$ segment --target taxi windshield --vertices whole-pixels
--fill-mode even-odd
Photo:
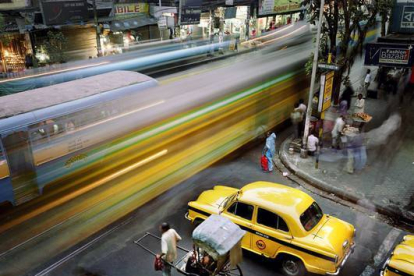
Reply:
[[[315,202],[310,205],[310,206],[300,217],[301,224],[302,224],[306,231],[309,231],[313,229],[319,222],[323,216],[323,213],[319,205]]]

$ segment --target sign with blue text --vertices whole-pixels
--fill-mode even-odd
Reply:
[[[396,44],[374,43],[369,43],[366,45],[365,60],[365,65],[391,66],[394,67],[411,67],[413,63],[413,50],[411,45]]]

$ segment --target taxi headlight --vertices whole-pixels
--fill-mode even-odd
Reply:
[[[349,240],[345,240],[342,245],[343,248],[345,249],[347,246],[349,242],[347,241]]]

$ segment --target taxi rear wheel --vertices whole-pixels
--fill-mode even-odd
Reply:
[[[303,276],[306,274],[306,270],[301,260],[297,258],[288,256],[287,256],[282,259],[282,273],[286,276]]]

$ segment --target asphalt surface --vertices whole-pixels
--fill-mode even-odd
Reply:
[[[84,243],[84,247],[79,246],[77,251],[69,258],[62,256],[53,260],[46,266],[30,275],[54,275],[58,276],[73,275],[81,276],[86,275],[104,276],[115,275],[129,276],[144,275],[161,275],[153,270],[153,257],[132,242],[148,232],[160,235],[157,226],[164,221],[169,222],[183,238],[181,246],[191,249],[191,233],[194,227],[184,218],[188,202],[195,199],[203,191],[211,188],[216,185],[226,185],[239,188],[251,182],[260,180],[280,183],[301,189],[310,194],[320,205],[324,212],[338,217],[355,225],[357,229],[356,249],[340,275],[372,275],[385,259],[393,247],[401,238],[404,232],[393,227],[378,219],[371,213],[362,212],[313,193],[284,177],[279,170],[272,173],[263,173],[260,168],[259,159],[262,148],[261,142],[237,151],[230,156],[192,177],[138,209],[120,221],[119,225],[112,225],[113,231],[108,229],[99,234],[104,236]],[[243,261],[241,265],[244,275],[281,275],[278,271],[278,264],[245,252]],[[152,251],[159,252],[160,248],[159,241],[150,239],[145,243]],[[278,133],[277,145],[292,131],[288,128]]]

